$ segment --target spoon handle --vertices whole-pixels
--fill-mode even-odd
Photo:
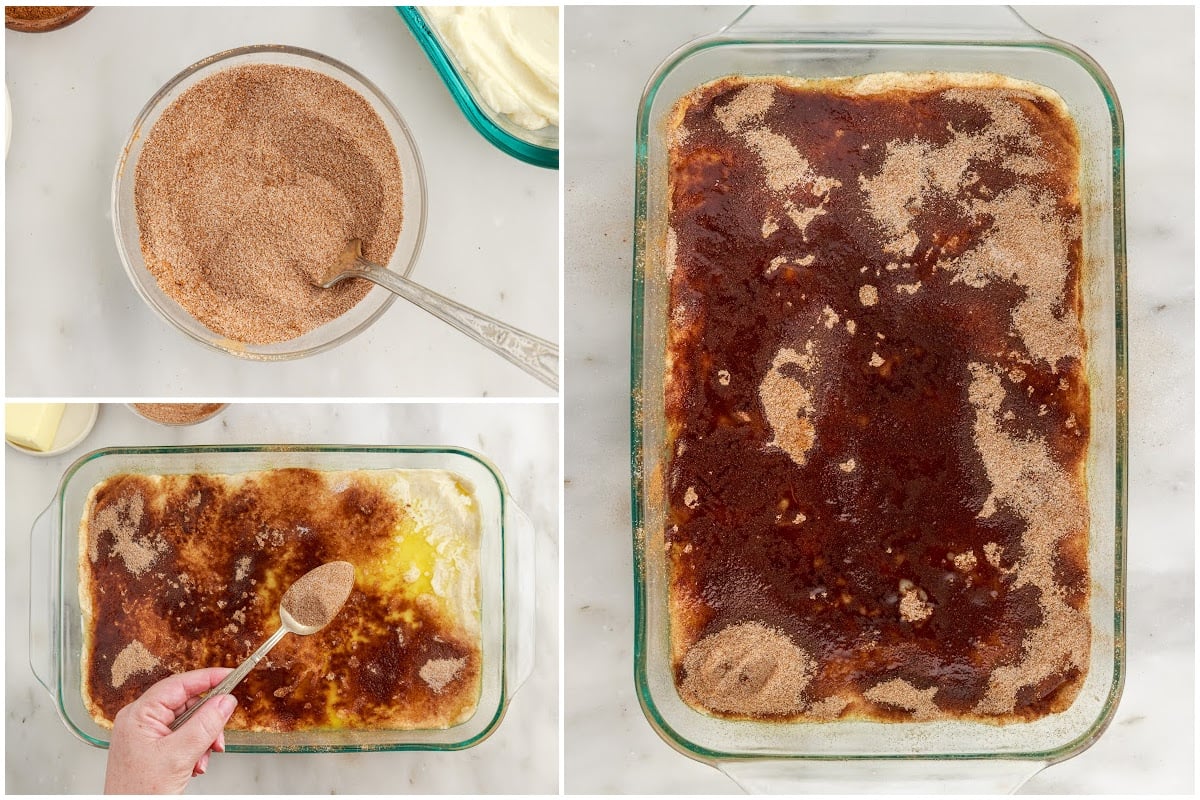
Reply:
[[[279,642],[288,631],[286,627],[281,626],[275,633],[223,680],[211,690],[197,703],[186,710],[173,721],[169,727],[172,731],[176,730],[181,726],[201,707],[210,699],[218,695],[230,693],[274,646]]]
[[[441,295],[390,270],[360,259],[342,274],[346,277],[361,277],[378,284],[417,305],[508,360],[553,389],[558,390],[558,348],[555,344],[502,322]]]

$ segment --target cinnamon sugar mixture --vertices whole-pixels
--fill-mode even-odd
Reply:
[[[50,6],[5,6],[5,16],[22,20],[37,21],[54,19],[76,9],[78,7]]]
[[[324,564],[305,574],[288,588],[281,601],[281,607],[300,625],[311,628],[321,628],[328,624],[341,609],[353,588],[355,572],[353,565],[345,561],[335,561]]]
[[[140,641],[134,640],[117,655],[113,663],[111,677],[111,684],[114,689],[119,689],[132,675],[151,672],[159,667],[159,661]]]
[[[223,408],[227,404],[213,403],[134,403],[132,405],[139,415],[156,422],[169,425],[185,425],[199,422],[207,419]]]
[[[734,718],[1023,721],[1070,707],[1087,673],[1089,653],[1086,461],[1089,433],[1089,394],[1083,360],[1078,139],[1066,107],[1049,89],[995,75],[890,73],[853,79],[728,78],[700,87],[679,103],[667,127],[670,147],[669,274],[667,544],[671,578],[672,650],[680,696],[703,712]]]
[[[311,70],[279,65],[253,64],[223,70],[193,85],[168,107],[150,132],[136,167],[134,195],[143,255],[160,288],[209,329],[236,342],[263,344],[291,340],[344,314],[366,296],[371,284],[361,280],[344,281],[327,290],[312,283],[354,238],[361,239],[365,258],[386,265],[396,247],[402,222],[402,184],[398,156],[383,121],[365,99],[341,82]]]

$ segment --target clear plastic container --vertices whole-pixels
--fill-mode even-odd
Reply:
[[[756,7],[716,34],[690,43],[673,53],[649,79],[638,116],[632,356],[632,469],[635,587],[635,684],[644,713],[656,731],[679,752],[722,769],[746,789],[777,792],[892,791],[1011,791],[1047,765],[1080,753],[1099,737],[1115,712],[1125,672],[1124,628],[1127,419],[1123,134],[1121,114],[1113,88],[1099,66],[1080,50],[1039,33],[1006,8]],[[667,224],[667,149],[664,120],[677,100],[697,86],[726,75],[783,75],[812,78],[858,75],[889,71],[994,72],[1045,85],[1063,96],[1080,130],[1084,235],[1084,311],[1093,426],[1087,465],[1091,526],[1089,542],[1092,641],[1089,674],[1077,699],[1067,711],[1028,723],[998,725],[970,722],[883,723],[856,721],[784,724],[720,719],[697,712],[677,694],[669,653],[668,574],[663,544],[665,463],[664,374],[668,314],[664,261]]]
[[[338,752],[412,750],[456,750],[474,746],[489,736],[501,722],[511,697],[532,672],[534,647],[534,575],[533,530],[527,517],[513,502],[496,467],[480,454],[454,447],[363,447],[308,445],[247,445],[239,446],[109,448],[85,454],[65,471],[52,503],[34,522],[31,544],[30,659],[35,676],[54,697],[61,717],[70,731],[89,744],[107,748],[111,732],[92,720],[82,697],[82,620],[79,597],[79,529],[89,490],[98,483],[115,474],[131,472],[153,474],[227,474],[276,468],[303,467],[318,470],[382,469],[447,469],[472,481],[480,509],[482,528],[480,559],[482,646],[482,689],[476,712],[465,722],[447,729],[374,731],[333,730],[280,733],[229,731],[226,735],[229,752]]]
[[[408,277],[416,262],[424,237],[427,205],[425,179],[416,145],[402,117],[386,96],[365,77],[339,61],[312,51],[281,45],[257,45],[221,52],[196,63],[175,76],[153,96],[139,114],[118,159],[113,182],[112,213],[115,239],[128,277],[144,301],[164,319],[195,340],[211,348],[250,360],[287,360],[312,355],[337,346],[365,330],[389,308],[396,296],[385,288],[373,285],[368,294],[346,313],[317,328],[289,341],[266,344],[252,344],[230,340],[206,328],[160,287],[144,262],[134,202],[134,181],[137,162],[147,135],[170,104],[194,84],[220,71],[248,64],[279,64],[312,70],[344,83],[367,100],[383,122],[393,142],[400,164],[403,186],[403,222],[397,245],[386,267]]]
[[[542,167],[557,169],[559,165],[559,126],[548,126],[539,130],[531,131],[516,125],[504,115],[496,112],[483,101],[481,92],[435,29],[418,7],[396,7],[399,13],[441,77],[450,93],[468,120],[483,137],[503,152],[522,161]]]

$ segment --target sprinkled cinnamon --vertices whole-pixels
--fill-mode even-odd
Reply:
[[[131,677],[137,674],[152,671],[160,666],[160,662],[140,641],[134,640],[121,650],[113,661],[111,681],[112,688],[120,688]]]
[[[1018,175],[1038,174],[1045,166],[1038,155],[1042,144],[1017,104],[1020,92],[1004,97],[997,92],[978,89],[953,89],[942,93],[949,100],[983,108],[990,114],[991,123],[976,133],[955,132],[950,141],[937,147],[921,139],[889,142],[883,168],[873,177],[859,177],[867,208],[889,237],[883,248],[902,257],[912,257],[918,240],[911,225],[923,206],[939,195],[952,197],[967,218],[993,220],[982,242],[959,257],[940,262],[938,267],[956,272],[955,280],[980,289],[993,280],[1012,281],[1026,289],[1026,298],[1012,310],[1012,325],[1032,357],[1047,361],[1053,370],[1060,359],[1079,356],[1082,345],[1079,322],[1071,310],[1059,313],[1070,270],[1067,247],[1078,218],[1060,213],[1050,195],[1019,184],[995,197],[978,197],[967,191],[978,179],[971,171],[972,162],[998,158],[1004,147],[1021,146],[1028,151],[1009,156],[1005,164],[1017,166]],[[896,292],[916,293],[921,286],[920,282],[896,285]],[[864,305],[874,304],[863,290],[859,293]]]
[[[802,354],[790,348],[784,348],[778,352],[771,367],[760,386],[759,395],[765,415],[774,435],[770,445],[783,449],[798,465],[803,465],[815,438],[815,429],[810,417],[814,412],[812,389],[798,377],[796,367],[808,372],[812,371],[815,360],[811,354]]]
[[[436,693],[441,693],[458,675],[466,663],[466,659],[461,657],[452,659],[432,659],[426,662],[419,670],[419,676]]]
[[[1051,455],[1045,441],[1031,437],[1015,437],[1002,430],[998,416],[1006,394],[1000,370],[971,363],[970,403],[976,408],[975,441],[993,490],[989,500],[1003,503],[1027,522],[1027,528],[1021,540],[1023,554],[1015,569],[1015,584],[1037,587],[1042,621],[1025,636],[1021,658],[1014,664],[997,667],[992,673],[987,693],[976,708],[979,713],[1000,714],[1013,711],[1019,692],[1070,666],[1085,670],[1090,649],[1090,630],[1087,615],[1067,603],[1055,573],[1058,546],[1066,531],[1057,520],[1086,521],[1089,511],[1081,492]],[[999,565],[999,548],[986,547],[985,554],[995,567]]]
[[[119,557],[132,574],[140,575],[153,565],[166,546],[162,539],[153,532],[141,533],[142,518],[144,510],[144,499],[140,493],[132,492],[123,496],[117,501],[97,511],[93,521],[97,535],[89,542],[89,555],[92,562],[99,560],[99,543],[102,536],[109,536],[111,553]]]
[[[801,232],[805,231],[810,223],[824,212],[824,202],[831,190],[841,185],[839,181],[814,173],[809,162],[786,137],[774,132],[761,124],[774,101],[775,87],[768,82],[750,82],[731,102],[716,111],[717,118],[729,133],[738,135],[759,155],[767,188],[782,198],[784,211]],[[808,194],[819,199],[815,204],[799,205],[789,194],[797,187],[803,188]],[[777,224],[771,219],[764,222],[762,232],[765,239]]]
[[[685,506],[693,509],[699,507],[699,497],[694,487],[688,487],[685,493],[684,502]]]
[[[971,551],[953,555],[952,560],[956,568],[963,572],[969,572],[975,569],[978,563],[975,553]]]
[[[794,714],[803,707],[805,689],[811,679],[814,663],[811,657],[784,634],[757,622],[747,622],[728,626],[700,640],[688,650],[683,660],[684,677],[679,689],[706,707],[719,711],[762,716]]]
[[[940,711],[933,699],[937,692],[937,687],[919,689],[903,679],[893,679],[873,686],[864,693],[864,697],[872,702],[901,708],[911,712],[914,720],[932,719],[940,716]]]
[[[923,590],[907,581],[902,581],[900,587],[901,598],[899,604],[899,613],[902,620],[912,623],[923,621],[931,616],[934,610],[932,605],[928,602],[927,595]]]

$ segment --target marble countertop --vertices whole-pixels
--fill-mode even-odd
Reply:
[[[1126,128],[1131,409],[1128,592],[1128,673],[1124,694],[1110,728],[1088,751],[1038,774],[1021,790],[1029,793],[1192,792],[1194,755],[1193,326],[1193,12],[1192,8],[1042,7],[1019,10],[1033,26],[1087,50],[1108,72],[1123,105]],[[569,340],[567,406],[565,629],[565,716],[567,792],[729,793],[738,787],[719,771],[680,755],[659,739],[644,719],[633,688],[628,404],[635,116],[646,78],[676,47],[727,24],[738,11],[733,8],[568,8],[565,45],[569,158],[566,179],[566,334]],[[1128,42],[1154,42],[1151,57]]]
[[[558,173],[509,158],[485,140],[468,123],[399,15],[390,7],[296,8],[98,8],[71,26],[45,35],[5,31],[6,81],[13,108],[12,140],[6,163],[6,383],[8,396],[175,396],[179,397],[374,396],[549,396],[549,390],[517,368],[402,299],[369,329],[336,349],[295,362],[251,363],[205,348],[179,332],[143,303],[124,272],[112,230],[110,201],[113,170],[136,114],[160,87],[185,67],[214,53],[247,44],[280,43],[313,49],[349,64],[379,86],[405,117],[422,156],[428,187],[428,220],[424,246],[411,278],[446,296],[555,342],[559,337]]]
[[[192,427],[168,428],[146,421],[121,405],[103,405],[94,431],[75,451],[49,458],[35,458],[6,448],[6,609],[5,789],[10,793],[98,793],[102,787],[107,752],[78,741],[59,718],[52,696],[36,681],[29,664],[30,525],[52,497],[64,470],[83,453],[106,445],[234,443],[452,444],[483,452],[497,465],[516,504],[530,516],[536,531],[537,575],[536,663],[531,677],[514,695],[506,717],[491,738],[462,752],[283,755],[235,754],[215,755],[208,773],[190,784],[190,793],[408,794],[554,793],[558,786],[559,609],[558,594],[558,412],[554,404],[233,405],[211,420]]]

